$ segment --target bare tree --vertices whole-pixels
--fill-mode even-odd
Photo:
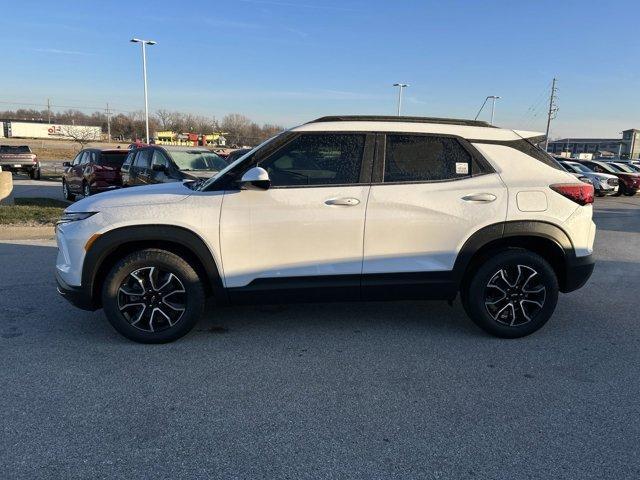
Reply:
[[[70,125],[66,125],[61,127],[61,133],[80,145],[80,149],[84,148],[89,142],[100,140],[100,134],[95,127],[80,126]]]
[[[158,109],[155,114],[158,120],[158,122],[162,130],[170,130],[175,116],[175,112],[171,112],[165,109]]]
[[[228,134],[232,144],[239,145],[247,141],[247,139],[250,135],[251,121],[247,116],[235,113],[226,115],[222,120],[221,129]]]

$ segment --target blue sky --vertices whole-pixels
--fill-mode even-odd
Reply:
[[[19,107],[18,103],[45,103],[49,97],[54,105],[103,107],[107,101],[117,110],[129,111],[142,109],[140,47],[127,41],[133,36],[154,39],[159,44],[148,49],[150,109],[167,108],[218,117],[238,111],[260,122],[275,122],[289,127],[325,114],[394,114],[397,101],[393,82],[408,82],[403,111],[407,115],[474,117],[486,95],[500,95],[495,123],[507,127],[544,130],[546,101],[552,76],[558,77],[559,111],[551,136],[617,136],[621,129],[640,126],[640,2],[636,1],[420,1],[337,0],[131,1],[27,1],[0,0],[0,37],[2,41],[2,72],[0,76],[0,109]]]

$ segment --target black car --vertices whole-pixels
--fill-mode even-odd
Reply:
[[[205,148],[197,147],[187,147],[154,145],[131,149],[121,169],[123,186],[132,186],[206,178],[213,176],[216,172],[226,167],[227,163],[219,156]]]
[[[233,151],[227,155],[225,159],[228,164],[230,164],[252,150],[251,148],[244,148],[242,149],[238,149]]]

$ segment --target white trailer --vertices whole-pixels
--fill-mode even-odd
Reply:
[[[45,138],[72,139],[79,136],[96,141],[101,139],[101,127],[97,126],[86,126],[42,123],[34,122],[9,121],[7,130],[9,137],[16,138]]]

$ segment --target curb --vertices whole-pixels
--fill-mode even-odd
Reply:
[[[36,240],[55,239],[55,226],[26,226],[4,225],[0,227],[0,240]]]

